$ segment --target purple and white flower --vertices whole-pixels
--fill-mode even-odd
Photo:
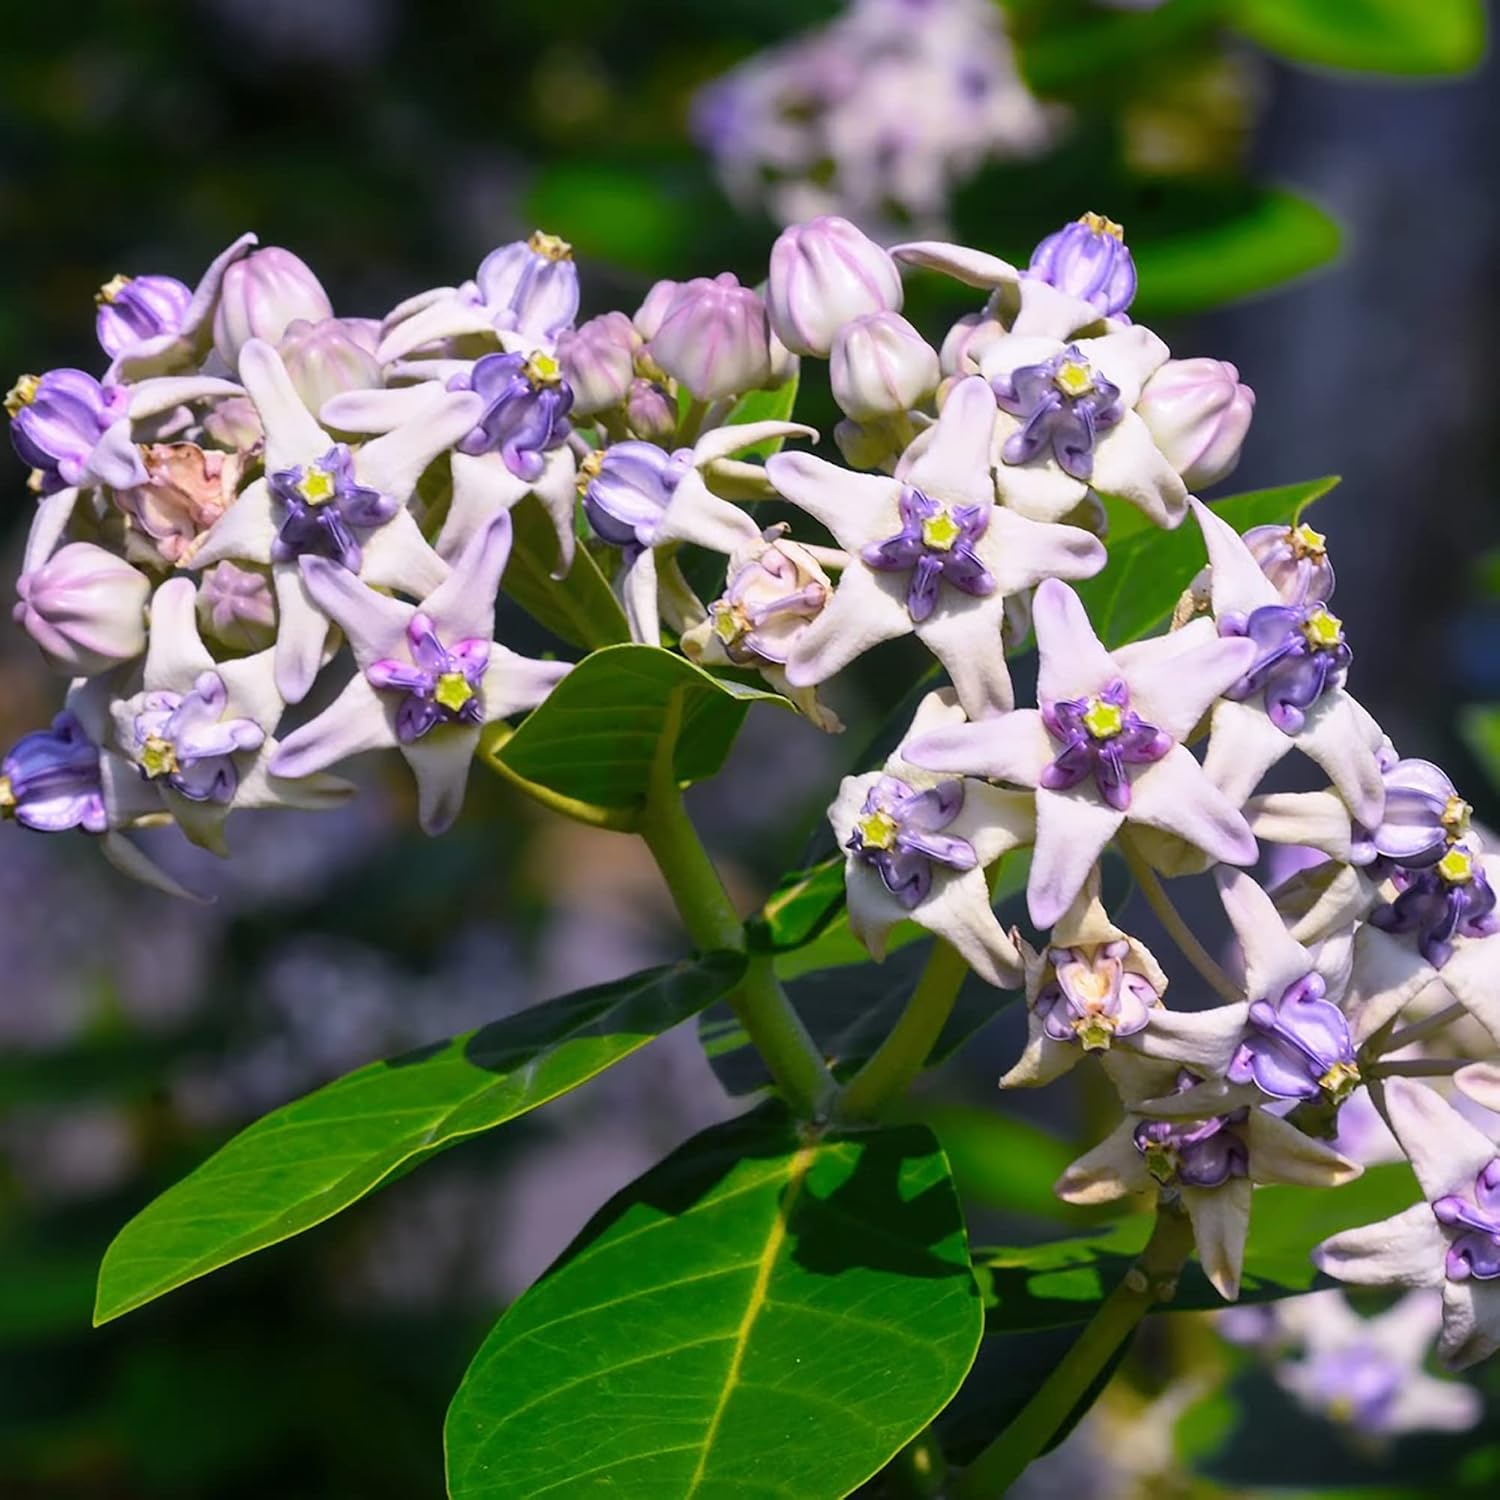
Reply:
[[[64,545],[41,566],[22,574],[16,585],[18,598],[12,616],[36,643],[52,667],[71,676],[92,676],[139,656],[146,647],[146,604],[152,588],[144,574],[116,555],[92,543],[77,542]]]
[[[276,346],[293,323],[320,324],[333,318],[333,305],[311,268],[291,251],[275,246],[252,250],[225,268],[213,320],[214,349],[228,368],[237,368],[243,347],[253,338]]]
[[[1226,477],[1236,467],[1254,410],[1255,392],[1239,381],[1237,367],[1225,361],[1201,358],[1167,361],[1146,381],[1137,409],[1157,445],[1190,490],[1202,490]]]
[[[970,377],[954,387],[931,434],[900,479],[853,473],[806,454],[780,454],[767,461],[767,471],[777,492],[823,523],[850,557],[830,604],[799,640],[787,663],[788,678],[797,687],[822,683],[874,645],[913,632],[946,666],[965,709],[975,717],[1011,706],[1013,694],[1000,640],[1006,599],[1046,578],[1084,578],[1098,571],[1106,557],[1098,540],[1080,529],[1032,522],[996,505],[989,458],[996,415],[993,396],[983,380]]]
[[[788,227],[778,237],[771,250],[766,298],[771,326],[784,345],[795,354],[828,357],[843,327],[857,319],[886,312],[899,313],[904,298],[900,272],[890,255],[848,220],[831,214]]]

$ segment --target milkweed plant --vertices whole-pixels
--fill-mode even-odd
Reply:
[[[1462,1426],[1445,1394],[1410,1408],[1427,1339],[1458,1370],[1500,1346],[1500,1150],[1477,1122],[1500,1105],[1498,871],[1443,769],[1402,755],[1360,703],[1326,538],[1301,513],[1331,480],[1200,502],[1236,462],[1255,401],[1231,364],[1178,357],[1129,313],[1137,277],[1120,225],[1090,212],[1041,241],[1024,270],[976,248],[924,240],[885,250],[838,216],[786,228],[759,289],[726,274],[655,285],[639,309],[578,321],[579,278],[569,245],[547,232],[493,251],[462,285],[419,292],[380,321],[341,317],[298,257],[243,236],[191,287],[167,275],[115,276],[97,295],[102,374],[64,368],[19,377],[5,406],[36,502],[13,614],[65,685],[58,714],[4,755],[0,810],[26,831],[89,838],[126,875],[190,897],[164,838],[227,855],[236,818],[264,808],[328,809],[354,794],[340,769],[368,751],[405,761],[422,829],[439,836],[460,816],[473,765],[582,823],[645,840],[694,947],[682,961],[541,1004],[469,1035],[348,1075],[258,1121],[127,1224],[104,1258],[99,1322],[316,1224],[443,1148],[549,1101],[721,1000],[759,1100],[686,1144],[603,1207],[572,1247],[494,1326],[454,1396],[445,1434],[451,1495],[844,1496],[902,1454],[921,1493],[996,1496],[1073,1420],[1138,1322],[1160,1306],[1277,1299],[1324,1282],[1413,1291],[1380,1412],[1372,1414],[1360,1319],[1341,1305],[1287,1381],[1327,1409]],[[992,1254],[970,1248],[945,1153],[902,1098],[915,1077],[1019,996],[1028,1036],[1002,1087],[1039,1088],[1075,1067],[1101,1070],[1119,1099],[1118,1122],[1056,1182],[1067,1203],[1119,1206],[1104,1236]],[[716,774],[751,706],[836,733],[840,675],[866,653],[911,634],[932,656],[888,736],[828,793],[831,840],[742,921],[684,809],[683,787]],[[1069,1351],[960,1452],[944,1445],[946,1414],[988,1331],[1073,1324]],[[920,956],[892,1001],[841,1043],[789,975],[857,980],[845,941]],[[1363,1170],[1341,1111],[1378,1115],[1408,1163],[1382,1215],[1345,1186]],[[902,315],[904,277],[937,274],[972,289],[972,308],[934,343]],[[1169,1003],[1163,965],[1120,918],[1120,890],[1137,890],[1195,978],[1189,1006]],[[794,413],[801,361],[822,361],[842,417],[826,458]],[[1098,1266],[1097,1286],[1061,1305],[1019,1271],[1075,1249]],[[523,656],[495,638],[501,594],[557,638],[552,656]],[[1267,1214],[1281,1244],[1312,1224],[1296,1275],[1257,1270],[1255,1227]],[[1228,917],[1230,949],[1194,931],[1175,893],[1198,882]],[[1264,792],[1266,773],[1298,751],[1316,790]]]

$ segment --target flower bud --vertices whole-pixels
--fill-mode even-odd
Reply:
[[[175,278],[162,275],[129,276],[118,275],[105,284],[96,295],[96,332],[101,347],[113,360],[148,339],[178,332],[193,296],[191,289]]]
[[[102,384],[81,370],[60,368],[39,377],[23,374],[7,395],[4,408],[11,419],[11,440],[18,456],[41,476],[36,485],[45,496],[81,482],[87,462],[105,431],[127,414],[129,395],[123,386]]]
[[[237,368],[240,351],[252,337],[277,345],[291,323],[300,320],[318,323],[333,316],[332,303],[311,269],[296,255],[277,246],[255,251],[226,267],[213,325],[214,345],[220,357],[232,368]]]
[[[1191,490],[1204,488],[1225,477],[1235,467],[1254,410],[1254,391],[1239,382],[1235,365],[1208,358],[1183,360],[1167,360],[1147,382],[1136,409],[1148,425],[1155,443]]]
[[[636,378],[631,383],[626,403],[627,425],[636,437],[658,443],[667,443],[675,434],[678,418],[677,406],[659,384],[643,378]]]
[[[681,286],[650,341],[649,352],[663,370],[701,401],[711,401],[768,385],[772,372],[766,309],[758,293],[740,285],[734,274],[726,272],[712,279],[699,277]]]
[[[861,422],[911,410],[934,392],[940,380],[939,358],[908,320],[893,311],[882,311],[859,316],[839,329],[832,343],[830,377],[834,398],[849,417]]]
[[[893,473],[906,450],[917,435],[917,429],[907,413],[903,412],[862,423],[846,419],[836,424],[834,431],[835,442],[849,466],[855,469]]]
[[[846,219],[829,214],[785,229],[774,243],[770,257],[767,299],[771,325],[784,344],[795,353],[827,357],[841,326],[866,314],[900,310],[904,296],[899,270],[889,254]]]
[[[560,334],[572,325],[579,306],[579,283],[570,245],[558,237],[538,230],[526,240],[514,242],[491,252],[480,265],[475,278],[484,305],[495,313],[495,328],[520,334],[531,348],[552,348]]]
[[[145,444],[140,450],[147,477],[147,483],[116,492],[116,502],[131,524],[132,532],[142,534],[149,549],[163,561],[174,565],[186,561],[198,537],[218,520],[234,499],[243,466],[238,454],[203,449],[193,443]]]
[[[143,654],[146,644],[145,610],[151,590],[147,577],[123,559],[89,542],[64,545],[42,566],[21,576],[17,584],[18,601],[12,616],[29,634],[55,669],[73,676],[91,676]]]
[[[277,614],[274,595],[269,578],[264,573],[224,561],[207,570],[201,578],[196,599],[196,611],[200,629],[206,634],[232,650],[252,652],[268,648],[275,639]]]
[[[1130,306],[1136,292],[1137,278],[1131,254],[1124,242],[1122,228],[1101,215],[1089,213],[1039,242],[1031,258],[1027,273],[1094,307],[1103,318],[1121,314]]]
[[[663,278],[653,285],[634,317],[633,324],[643,340],[651,340],[659,329],[669,308],[683,288],[683,283]]]
[[[243,396],[234,396],[215,402],[203,421],[204,432],[214,443],[243,457],[262,444],[264,435],[259,413],[250,398]]]
[[[316,417],[327,400],[348,391],[378,389],[383,385],[382,369],[376,359],[369,329],[379,327],[361,320],[328,318],[316,323],[299,319],[288,325],[278,347],[288,375],[306,407]]]
[[[998,319],[986,312],[977,312],[963,316],[954,324],[945,337],[940,352],[940,369],[944,376],[965,376],[981,373],[980,367],[985,348],[996,339],[1003,336],[1005,331]]]
[[[619,406],[627,397],[634,375],[634,354],[642,341],[628,317],[616,310],[587,321],[576,330],[566,331],[558,338],[557,351],[564,377],[574,394],[573,411],[579,415],[590,415]]]

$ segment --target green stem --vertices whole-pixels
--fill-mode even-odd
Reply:
[[[1417,1041],[1426,1039],[1447,1027],[1450,1023],[1465,1015],[1465,1007],[1455,1002],[1426,1017],[1390,1034],[1379,1048],[1382,1053],[1394,1053]]]
[[[899,1096],[921,1070],[951,1013],[963,981],[969,971],[966,961],[950,944],[938,938],[904,1012],[881,1045],[843,1089],[834,1104],[839,1117],[852,1120],[871,1118],[885,1102]]]
[[[1140,853],[1126,831],[1122,831],[1117,843],[1132,876],[1155,914],[1184,956],[1226,1003],[1235,1004],[1244,999],[1242,989],[1233,983],[1221,967],[1203,947],[1176,909],[1164,889],[1158,876]]]
[[[1372,1065],[1372,1071],[1375,1077],[1437,1077],[1448,1076],[1458,1071],[1474,1059],[1468,1058],[1381,1060]]]
[[[1177,1208],[1159,1210],[1154,1232],[1137,1262],[1100,1305],[1091,1321],[1025,1406],[995,1440],[963,1472],[950,1491],[956,1500],[997,1500],[1047,1446],[1107,1368],[1112,1357],[1154,1305],[1172,1300],[1178,1277],[1192,1247],[1192,1225]]]
[[[672,695],[653,766],[650,791],[637,828],[654,856],[692,940],[702,950],[746,951],[745,929],[704,846],[686,811],[674,770],[675,745],[681,723],[682,699],[680,690]],[[728,1001],[785,1098],[800,1115],[811,1117],[824,1113],[834,1083],[814,1042],[783,991],[768,955],[751,955],[741,984]]]

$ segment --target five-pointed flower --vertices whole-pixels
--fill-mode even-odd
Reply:
[[[982,978],[1005,989],[1021,983],[1021,957],[992,910],[984,870],[1009,851],[1031,840],[1032,814],[1028,797],[967,778],[937,776],[910,764],[902,744],[879,771],[845,778],[827,814],[845,855],[850,928],[878,960],[884,953],[887,934],[897,922],[909,918],[951,944]],[[929,694],[916,711],[909,737],[964,718],[950,690]]]
[[[820,684],[875,644],[914,632],[944,664],[966,711],[975,718],[1009,707],[1015,701],[1000,639],[1006,598],[1049,578],[1082,579],[1100,571],[1106,556],[1097,539],[1078,528],[1033,522],[997,506],[989,461],[997,408],[985,382],[973,376],[954,386],[933,429],[900,479],[853,473],[806,454],[780,454],[767,461],[767,471],[778,492],[823,523],[850,557],[831,602],[799,638],[787,662],[787,677],[797,687]]]
[[[275,650],[276,684],[288,704],[302,701],[321,666],[329,629],[328,616],[312,600],[299,565],[302,559],[317,556],[373,585],[420,597],[440,584],[448,569],[422,535],[407,506],[427,465],[474,426],[481,402],[472,392],[455,392],[437,398],[419,417],[355,450],[333,440],[308,413],[275,350],[260,340],[249,340],[241,353],[240,372],[265,427],[266,477],[248,486],[202,539],[187,564],[198,570],[225,559],[271,566],[280,620]]]
[[[1295,746],[1322,766],[1358,821],[1369,829],[1381,824],[1385,793],[1378,756],[1383,734],[1368,714],[1343,688],[1349,657],[1340,622],[1317,597],[1300,604],[1286,604],[1243,540],[1222,518],[1194,499],[1193,508],[1207,547],[1211,569],[1212,608],[1221,634],[1253,642],[1256,656],[1244,676],[1215,708],[1205,766],[1217,784],[1240,806],[1254,791],[1267,770]]]
[[[431,835],[449,828],[462,807],[470,764],[479,743],[482,726],[537,706],[570,669],[567,663],[537,661],[517,655],[493,641],[495,599],[510,550],[511,522],[504,514],[476,536],[442,584],[415,607],[364,586],[351,572],[320,556],[305,557],[302,567],[310,597],[343,629],[358,668],[338,698],[321,714],[289,735],[273,759],[273,769],[284,777],[302,777],[368,750],[398,747],[417,778],[420,826]]]
[[[1022,709],[923,735],[910,743],[909,758],[930,769],[981,776],[1036,790],[1037,836],[1027,890],[1032,919],[1042,928],[1051,927],[1074,900],[1105,846],[1127,821],[1168,833],[1217,860],[1246,866],[1257,858],[1257,846],[1244,817],[1212,783],[1183,743],[1214,699],[1243,673],[1254,652],[1249,643],[1216,637],[1206,621],[1108,653],[1097,638],[1076,592],[1051,578],[1035,590],[1033,614],[1040,659],[1038,686],[1039,710]]]
[[[1439,1354],[1451,1368],[1464,1368],[1500,1349],[1500,1153],[1494,1143],[1431,1088],[1402,1077],[1392,1077],[1384,1083],[1385,1115],[1416,1175],[1425,1200],[1390,1218],[1332,1236],[1313,1251],[1314,1264],[1329,1275],[1352,1285],[1441,1288],[1444,1302]]]

